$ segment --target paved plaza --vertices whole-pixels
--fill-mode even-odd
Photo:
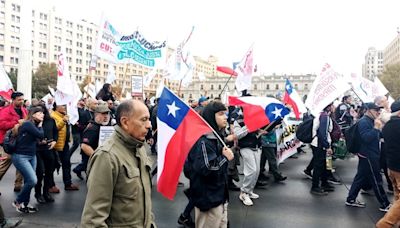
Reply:
[[[375,222],[384,214],[378,210],[378,204],[374,196],[362,195],[360,199],[367,203],[367,208],[351,208],[344,205],[345,199],[355,173],[357,164],[357,157],[349,160],[339,160],[335,162],[337,174],[343,181],[344,185],[336,185],[336,191],[326,196],[315,196],[308,193],[312,182],[304,177],[302,172],[311,157],[310,153],[300,155],[298,159],[288,159],[281,166],[282,172],[289,177],[285,183],[276,184],[272,182],[264,189],[256,189],[255,192],[260,195],[260,199],[254,200],[254,206],[248,207],[244,206],[238,198],[239,192],[230,192],[229,219],[231,227],[278,228],[287,228],[292,227],[303,228],[329,228],[333,227],[350,228],[363,228],[374,227]],[[66,193],[63,189],[60,194],[54,194],[55,203],[43,205],[38,205],[39,212],[32,214],[23,215],[24,221],[21,227],[27,228],[44,227],[78,227],[85,199],[86,190],[85,181],[80,181],[73,173],[73,181],[80,185],[80,191]],[[153,187],[153,209],[158,227],[165,228],[178,227],[177,219],[185,207],[187,200],[183,193],[184,187],[179,187],[174,202],[164,198]],[[13,183],[16,169],[12,167],[1,182],[0,187],[1,194],[0,201],[6,216],[22,216],[10,205],[16,196],[13,190]],[[61,173],[56,178],[56,184],[61,188],[63,187]],[[72,158],[74,168],[79,157],[76,151]],[[182,180],[187,187],[188,182],[183,177]],[[32,203],[36,203],[32,190]]]

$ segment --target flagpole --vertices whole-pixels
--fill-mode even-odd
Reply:
[[[220,98],[225,89],[227,85],[233,76],[233,74],[231,74],[224,86],[222,90],[219,95]]]

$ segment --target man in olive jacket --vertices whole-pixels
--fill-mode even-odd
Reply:
[[[151,192],[150,163],[143,145],[148,131],[151,127],[149,113],[147,107],[139,101],[133,100],[128,100],[121,103],[116,112],[116,118],[117,124],[114,132],[110,139],[106,141],[103,145],[97,148],[95,152],[90,158],[87,170],[88,179],[87,184],[88,190],[84,209],[82,214],[81,227],[137,227],[150,228],[155,227],[154,216],[152,212]]]

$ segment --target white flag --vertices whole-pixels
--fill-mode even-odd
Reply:
[[[88,96],[92,98],[95,98],[96,96],[96,92],[95,92],[96,90],[95,85],[94,85],[91,83],[89,84],[84,87],[84,91],[86,94],[86,96]]]
[[[57,90],[65,94],[73,95],[73,91],[72,87],[73,87],[70,75],[68,64],[67,65],[65,50],[62,48],[61,54],[60,52],[58,56],[57,73]],[[58,103],[56,99],[57,105]]]
[[[251,47],[249,51],[246,54],[242,61],[240,62],[235,70],[236,71],[238,75],[235,83],[236,89],[240,92],[244,90],[249,89],[251,88],[252,74],[254,70],[253,65],[253,48]]]
[[[321,111],[329,104],[348,90],[350,89],[350,85],[348,84],[343,76],[333,70],[329,64],[325,64],[320,75],[317,76],[307,97],[305,105],[309,108],[314,116],[318,116]]]
[[[0,91],[10,91],[8,90],[13,89],[13,86],[11,81],[6,72],[4,68],[3,63],[0,63]]]
[[[204,81],[206,78],[204,73],[203,72],[199,72],[198,76],[200,81]]]
[[[96,79],[95,84],[95,94],[97,95],[102,88],[103,87],[103,83],[100,83],[102,82],[98,79]]]
[[[106,79],[106,83],[112,84],[116,78],[115,69],[114,71],[114,66],[111,65],[113,64],[109,64],[108,70],[108,74]]]
[[[379,94],[382,95],[382,96],[388,94],[386,93],[390,93],[389,92],[386,87],[385,87],[381,81],[378,77],[375,77],[374,81],[375,83],[375,85]]]
[[[149,73],[144,76],[143,80],[143,84],[145,87],[149,87],[151,82],[156,74],[157,73],[157,69],[155,67],[154,69],[149,72]]]
[[[353,90],[357,95],[363,102],[373,102],[376,97],[378,96],[382,96],[387,95],[388,91],[378,78],[376,77],[374,82],[366,78],[357,76],[356,74],[352,74],[351,77],[351,83]]]
[[[78,109],[77,105],[79,100],[82,96],[82,94],[78,85],[76,81],[72,79],[72,83],[73,87],[72,86],[73,91],[73,95],[71,95],[71,100],[67,105],[67,112],[69,117],[69,121],[72,125],[77,124],[75,123],[79,121],[79,116]]]

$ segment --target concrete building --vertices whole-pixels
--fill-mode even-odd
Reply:
[[[61,16],[57,12],[55,8],[44,9],[40,9],[34,6],[32,13],[32,66],[34,71],[38,68],[40,64],[47,63],[57,62],[57,57],[63,46],[66,48],[66,57],[71,75],[79,82],[83,81],[86,75],[90,75],[89,66],[92,55],[96,42],[98,30],[98,26],[85,20],[75,21]],[[19,53],[21,41],[21,0],[0,0],[0,60],[4,65],[7,72],[17,70],[19,59]],[[122,94],[131,89],[131,76],[136,75],[145,76],[150,70],[138,64],[118,64],[114,66],[116,77],[114,84],[125,90]],[[98,60],[96,69],[93,73],[92,81],[98,80],[103,84],[108,74],[109,62]],[[161,79],[161,71],[158,71],[151,84],[144,92],[148,96],[155,94],[156,88]],[[167,84],[172,90],[177,90],[179,83],[175,82],[167,82]]]
[[[383,57],[384,57],[383,62],[384,62],[384,66],[392,65],[396,64],[400,64],[400,32],[398,31],[396,36],[384,50]]]
[[[367,78],[373,81],[375,76],[379,76],[383,71],[384,57],[383,51],[379,50],[377,50],[373,47],[370,47],[367,52],[365,56],[365,62],[363,65],[363,71],[362,69],[363,74],[362,76]]]

